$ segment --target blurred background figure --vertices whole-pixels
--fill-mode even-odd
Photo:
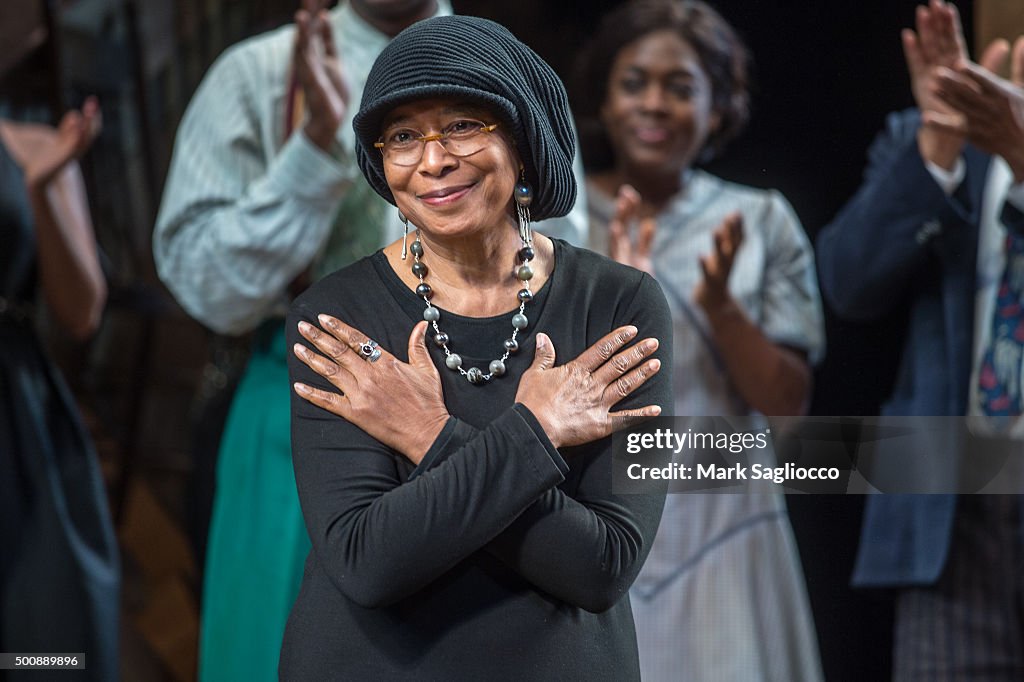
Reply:
[[[835,312],[851,319],[875,319],[898,310],[904,322],[900,366],[893,391],[882,411],[885,415],[965,415],[985,420],[990,432],[966,438],[957,444],[967,456],[996,444],[1024,444],[1021,387],[1024,382],[1024,61],[1024,37],[1017,40],[1011,53],[1011,83],[995,75],[1011,51],[1007,40],[992,41],[978,64],[970,63],[956,7],[938,0],[917,8],[915,30],[903,30],[902,38],[916,109],[893,113],[871,147],[863,185],[817,238],[822,288]],[[868,500],[853,580],[859,587],[898,588],[892,677],[897,680],[1024,680],[1024,554],[1020,496],[976,495],[876,495]]]
[[[62,334],[83,342],[99,327],[107,294],[78,160],[89,148],[102,127],[98,102],[90,97],[80,111],[67,112],[57,128],[0,119],[0,297],[0,547],[0,650],[14,653],[85,652],[87,670],[70,679],[114,680],[119,677],[118,642],[120,563],[103,482],[93,446],[82,425],[76,405],[36,330],[37,312],[44,310]]]
[[[823,351],[822,315],[810,245],[793,210],[780,193],[731,184],[693,166],[716,155],[746,124],[748,116],[748,54],[732,28],[708,4],[675,0],[638,0],[626,3],[605,17],[583,59],[576,106],[587,168],[592,247],[653,274],[662,285],[673,311],[676,349],[673,371],[676,415],[799,415],[807,411],[811,390],[811,364]],[[782,495],[720,494],[671,494],[652,552],[632,591],[643,677],[647,680],[816,680],[822,677],[814,629],[796,548]]]

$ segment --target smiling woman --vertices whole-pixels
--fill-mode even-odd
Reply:
[[[650,548],[664,501],[661,495],[616,496],[611,489],[611,432],[660,411],[672,399],[660,365],[671,362],[668,304],[650,276],[532,231],[531,221],[567,214],[577,194],[571,166],[575,145],[564,87],[546,64],[502,27],[479,18],[447,17],[421,22],[399,35],[374,63],[354,125],[359,165],[375,190],[397,207],[412,235],[322,280],[294,302],[288,322],[293,386],[292,437],[295,474],[312,548],[284,639],[280,671],[283,679],[638,679],[639,669],[628,591]]]
[[[694,48],[675,31],[668,29],[654,32],[624,47],[615,61],[608,79],[608,94],[599,114],[624,173],[639,180],[656,182],[661,177],[676,177],[693,163],[712,133],[720,127],[722,115],[712,105],[712,85]]]
[[[386,120],[380,148],[386,163],[385,174],[397,206],[413,225],[429,227],[449,236],[468,235],[509,221],[508,206],[519,171],[519,162],[513,143],[502,131],[499,123],[485,123],[479,119],[495,120],[497,115],[483,109],[442,99],[420,101],[396,107]],[[424,134],[428,131],[440,131],[435,134]]]

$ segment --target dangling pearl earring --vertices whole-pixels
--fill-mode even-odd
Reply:
[[[533,190],[531,186],[525,179],[525,171],[521,166],[521,173],[519,181],[515,185],[514,192],[520,237],[525,247],[532,247],[532,230],[530,224],[530,216],[529,207],[532,202],[533,196]]]
[[[408,219],[399,209],[398,214],[399,220],[403,223],[404,227],[403,246],[401,258],[404,262],[407,258],[407,248],[408,226]]]

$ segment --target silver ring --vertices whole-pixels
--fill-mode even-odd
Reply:
[[[371,339],[369,339],[359,346],[359,353],[362,357],[370,362],[375,362],[378,360],[382,353],[377,343]]]

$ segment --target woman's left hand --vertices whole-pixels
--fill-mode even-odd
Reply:
[[[636,326],[628,325],[610,332],[568,363],[555,367],[556,356],[552,341],[546,334],[537,333],[534,362],[522,376],[515,399],[531,411],[555,447],[581,445],[605,437],[618,430],[661,413],[661,406],[653,405],[611,412],[611,408],[638,389],[662,368],[660,359],[647,359],[658,349],[659,343],[654,337],[645,339],[621,351],[638,333]]]
[[[439,434],[450,416],[444,404],[440,378],[424,344],[426,321],[422,321],[413,328],[408,345],[409,363],[402,362],[380,346],[376,348],[381,354],[372,361],[360,354],[359,349],[369,339],[365,334],[329,315],[322,314],[318,318],[323,330],[305,322],[298,323],[299,333],[321,352],[316,353],[302,344],[294,344],[293,352],[302,362],[337,388],[339,392],[327,391],[299,383],[294,384],[295,391],[307,401],[355,424],[379,441],[401,453],[415,464],[419,463]]]
[[[743,229],[742,216],[736,211],[726,217],[713,233],[713,251],[708,255],[700,258],[700,265],[704,276],[696,287],[694,293],[694,301],[706,311],[714,311],[728,304],[731,299],[728,290],[728,282],[737,252],[743,240]]]

